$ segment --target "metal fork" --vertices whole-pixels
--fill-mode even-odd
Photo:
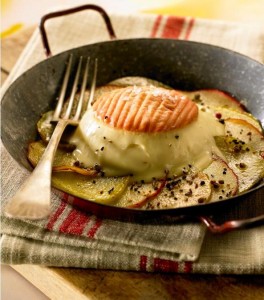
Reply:
[[[82,64],[84,59],[80,57],[71,93],[66,111],[64,115],[62,115],[62,110],[65,99],[66,92],[71,72],[73,57],[74,56],[70,55],[58,101],[52,120],[58,122],[56,126],[46,149],[38,164],[35,168],[32,173],[13,197],[8,202],[4,210],[6,216],[22,219],[28,219],[35,220],[45,218],[49,216],[51,208],[51,203],[50,199],[51,193],[51,180],[52,166],[55,153],[62,135],[67,125],[77,126],[79,122],[82,110],[86,109],[93,100],[96,82],[97,68],[97,60],[95,60],[94,67],[93,76],[90,89],[90,95],[87,103],[86,108],[83,108],[84,104],[84,96],[87,84],[89,72],[90,58],[88,58],[85,64],[82,81],[79,100],[75,114],[72,117],[73,104],[77,89],[81,71]]]

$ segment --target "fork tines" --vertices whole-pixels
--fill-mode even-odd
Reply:
[[[63,81],[57,105],[55,110],[53,119],[57,120],[61,118],[64,119],[70,119],[74,122],[78,122],[82,113],[87,110],[90,106],[93,98],[96,85],[97,69],[97,59],[95,59],[94,66],[90,88],[89,95],[89,99],[85,102],[85,94],[87,87],[88,79],[90,70],[91,58],[87,56],[86,61],[82,55],[79,59],[76,71],[75,70],[74,80],[72,85],[69,99],[66,100],[67,88],[69,85],[69,81],[71,77],[71,71],[73,63],[73,54],[70,54],[69,61],[68,59],[66,70]],[[64,109],[64,104],[67,100],[67,107],[68,108]],[[82,77],[81,83],[79,84],[80,77]]]

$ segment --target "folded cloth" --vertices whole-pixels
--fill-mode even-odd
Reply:
[[[6,217],[1,213],[2,222],[1,257],[4,264],[38,264],[50,266],[55,266],[127,270],[175,272],[222,273],[252,273],[257,274],[264,273],[264,226],[248,230],[241,230],[220,236],[215,236],[207,232],[203,224],[195,223],[162,224],[157,220],[152,223],[141,224],[102,219],[90,214],[80,211],[63,201],[63,197],[72,197],[52,189],[52,213],[48,220],[35,221],[21,220]],[[119,15],[113,14],[111,18],[118,38],[132,38],[145,37],[186,39],[214,44],[235,50],[252,57],[260,61],[264,61],[263,54],[264,29],[258,26],[169,16],[145,15]],[[85,44],[101,41],[108,39],[104,24],[97,13],[87,11],[50,21],[47,25],[47,29],[53,54]],[[28,175],[28,171],[21,169],[1,145],[2,159],[2,207],[15,192]],[[4,89],[24,71],[45,58],[38,31],[36,30],[6,82]]]

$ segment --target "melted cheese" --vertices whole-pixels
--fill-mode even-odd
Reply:
[[[199,111],[198,119],[183,128],[166,132],[152,133],[145,133],[131,132],[124,130],[111,127],[98,119],[91,108],[84,115],[70,142],[76,145],[76,149],[74,153],[75,158],[86,166],[91,167],[97,164],[101,166],[106,176],[120,176],[133,174],[135,180],[139,180],[150,181],[154,178],[163,178],[168,171],[170,176],[175,175],[180,175],[184,167],[190,165],[198,170],[202,170],[208,166],[212,161],[212,154],[213,152],[221,156],[220,152],[215,145],[214,136],[224,135],[224,125],[220,123],[212,116],[208,112]]]

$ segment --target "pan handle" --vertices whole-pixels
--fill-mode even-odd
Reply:
[[[104,9],[99,6],[90,4],[86,4],[88,5],[84,5],[72,8],[54,12],[44,15],[41,19],[39,26],[40,31],[43,45],[45,52],[47,56],[48,57],[52,55],[49,44],[46,31],[44,26],[46,21],[49,19],[66,15],[78,12],[84,10],[89,9],[94,10],[100,13],[102,17],[105,22],[110,38],[111,39],[116,39],[116,35],[113,28],[110,18]]]
[[[209,230],[213,233],[219,233],[219,234],[228,232],[236,229],[243,228],[247,228],[262,224],[264,223],[264,215],[260,215],[260,216],[249,218],[248,219],[234,220],[227,221],[221,224],[216,224],[212,219],[212,217],[206,216],[200,216],[199,219],[202,223],[204,223]]]

